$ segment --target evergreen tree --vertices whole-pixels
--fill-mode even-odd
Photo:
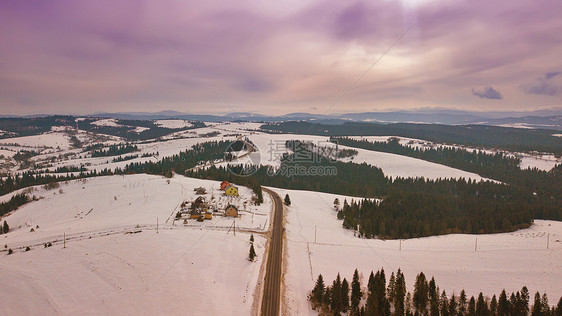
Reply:
[[[541,301],[541,305],[543,309],[542,311],[544,315],[548,315],[549,311],[549,305],[547,295],[545,292],[542,296]]]
[[[249,251],[249,259],[250,261],[254,261],[254,260],[256,256],[255,250],[253,244],[251,244]]]
[[[335,315],[339,315],[339,313],[343,310],[342,305],[342,284],[340,275],[338,272],[336,280],[333,281],[332,288],[332,295],[331,304],[330,306],[332,311]]]
[[[414,310],[423,315],[427,315],[428,292],[428,283],[424,274],[421,272],[419,273],[416,279],[413,298]]]
[[[536,292],[533,306],[531,316],[542,316],[543,314],[543,310],[541,297],[539,292]]]
[[[368,281],[368,283],[367,287],[370,293],[374,291],[375,283],[375,277],[373,271],[371,271]]]
[[[497,314],[498,304],[497,300],[496,295],[493,295],[492,299],[490,303],[490,313],[492,316],[496,316]]]
[[[412,303],[412,297],[409,291],[406,295],[406,298],[404,303],[405,313],[407,315],[414,315]]]
[[[342,308],[343,312],[347,312],[347,311],[349,308],[350,303],[349,292],[349,284],[345,277],[342,282],[341,290],[342,296]]]
[[[439,316],[439,305],[438,290],[436,286],[435,279],[434,280],[433,276],[429,282],[429,299],[430,315],[435,316]]]
[[[475,301],[474,296],[471,296],[471,297],[468,304],[468,316],[476,316],[476,305]]]
[[[507,295],[505,289],[501,291],[501,293],[498,300],[498,304],[497,315],[500,316],[508,316],[509,314],[509,303],[507,299]]]
[[[359,304],[361,300],[362,296],[362,295],[359,278],[358,270],[356,268],[353,275],[353,277],[351,287],[351,308],[352,312],[355,312],[359,311]]]
[[[449,302],[445,291],[443,291],[440,299],[439,302],[440,315],[443,316],[449,316]],[[439,315],[439,313],[435,314],[438,315]]]
[[[324,291],[323,301],[323,305],[327,307],[329,309],[331,304],[332,292],[332,291],[331,287],[327,286],[325,292]]]
[[[456,316],[457,314],[457,300],[454,294],[453,294],[449,302],[449,316]]]
[[[285,205],[289,206],[291,205],[291,201],[288,194],[287,193],[284,199],[284,201]]]
[[[9,232],[9,226],[7,222],[5,221],[4,221],[2,229],[3,234],[5,234]]]
[[[394,292],[396,280],[394,273],[395,272],[392,272],[390,277],[389,282],[387,289],[387,293],[388,299],[391,303],[392,302],[394,301]]]
[[[528,315],[529,311],[529,303],[530,295],[528,290],[526,286],[522,286],[524,287],[521,290],[521,315]]]
[[[466,316],[467,310],[467,297],[465,292],[464,289],[463,289],[460,294],[459,301],[459,305],[458,312],[459,316]]]
[[[333,205],[334,203],[334,207],[337,211],[339,208],[340,202],[338,198],[335,198],[334,202]]]
[[[484,299],[483,294],[481,291],[480,293],[477,300],[476,307],[476,314],[480,316],[486,316],[490,313],[489,312],[487,304]]]
[[[252,233],[250,237],[250,242],[253,243],[254,241],[254,237]]]
[[[323,297],[325,292],[325,286],[323,278],[324,277],[320,274],[317,279],[316,285],[315,286],[312,292],[312,296],[313,302],[318,303],[316,304],[321,305],[323,301]]]
[[[396,275],[396,281],[394,293],[394,307],[395,311],[394,315],[398,315],[400,316],[404,315],[405,311],[405,302],[406,288],[405,279],[403,274],[399,268]]]

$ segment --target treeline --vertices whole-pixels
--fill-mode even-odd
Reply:
[[[350,138],[332,137],[330,141],[346,146],[384,152],[392,153],[420,159],[445,165],[467,171],[479,174],[481,176],[497,180],[514,185],[525,187],[539,193],[549,196],[562,196],[562,165],[557,165],[550,171],[545,171],[534,168],[530,168],[523,170],[519,167],[520,159],[506,155],[500,152],[493,154],[489,154],[479,150],[470,151],[465,149],[442,146],[435,148],[422,148],[424,149],[400,145],[398,138],[391,138],[386,142],[372,142],[365,140],[355,140]]]
[[[138,151],[138,147],[136,145],[126,144],[124,145],[112,145],[105,149],[93,150],[92,153],[92,157],[97,157],[116,156]]]
[[[31,201],[31,199],[25,193],[21,193],[13,196],[8,201],[0,203],[0,217],[16,209],[20,206],[25,204]]]
[[[346,278],[342,280],[339,273],[330,285],[325,284],[323,276],[319,274],[315,286],[307,297],[313,309],[327,315],[339,315],[343,312],[353,316],[357,315],[380,316],[409,316],[420,315],[443,316],[558,316],[562,315],[562,296],[556,306],[551,307],[546,293],[542,295],[538,292],[534,295],[534,303],[530,306],[530,294],[526,286],[519,291],[508,296],[504,289],[497,298],[495,293],[492,298],[485,297],[481,291],[476,299],[473,295],[469,299],[463,289],[457,298],[454,293],[449,297],[445,290],[441,292],[433,277],[428,281],[423,272],[417,275],[413,293],[408,292],[404,276],[399,268],[396,274],[392,272],[387,286],[384,268],[374,274],[371,270],[367,286],[367,292],[363,293],[359,278],[358,270],[356,269],[350,286]]]
[[[429,180],[421,178],[387,178],[381,169],[365,164],[346,163],[330,160],[321,156],[312,158],[311,162],[303,161],[298,158],[312,154],[293,153],[282,158],[281,166],[277,168],[262,166],[232,166],[218,168],[214,167],[198,170],[189,175],[201,178],[219,179],[227,177],[229,173],[245,174],[262,185],[301,190],[306,190],[362,197],[379,198],[383,202],[377,203],[369,199],[345,204],[338,215],[346,228],[357,230],[359,235],[368,238],[407,238],[454,233],[486,233],[507,232],[530,226],[532,219],[543,219],[562,220],[562,196],[548,196],[544,194],[538,194],[526,188],[487,181],[478,182],[464,179],[447,179]],[[288,176],[287,170],[298,167],[307,168],[337,168],[337,175],[300,174],[296,176]]]
[[[263,124],[260,128],[268,131],[299,134],[333,136],[386,136],[391,135],[396,136],[422,139],[438,143],[467,145],[476,147],[483,146],[489,148],[499,148],[511,151],[529,152],[534,151],[553,153],[558,156],[562,155],[562,138],[551,136],[560,132],[555,130],[537,129],[530,130],[517,128],[479,125],[453,125],[431,124],[399,123],[386,124],[351,122],[336,125],[320,124],[316,122],[293,121],[289,122]]]
[[[0,195],[7,194],[16,190],[32,186],[49,184],[58,182],[84,178],[117,174],[121,174],[124,172],[119,169],[112,171],[108,169],[98,171],[94,170],[89,172],[81,172],[78,174],[56,175],[46,174],[35,174],[31,172],[25,172],[19,175],[10,176],[0,179]]]

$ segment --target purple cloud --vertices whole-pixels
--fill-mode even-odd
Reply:
[[[553,81],[553,79],[561,74],[561,72],[557,71],[555,72],[548,72],[542,77],[537,78],[535,81],[528,83],[520,85],[520,89],[524,91],[527,94],[543,95],[554,96],[560,94],[562,91],[562,85]]]
[[[472,89],[472,94],[479,97],[480,98],[490,99],[499,100],[503,99],[503,97],[499,91],[490,86],[489,85],[487,88],[486,86],[483,90],[477,91],[479,90]]]

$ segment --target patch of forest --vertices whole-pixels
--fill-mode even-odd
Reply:
[[[265,124],[261,126],[262,130],[278,133],[280,132],[312,135],[335,136],[397,136],[422,139],[438,143],[463,145],[477,147],[497,148],[510,151],[527,152],[535,151],[552,153],[558,156],[562,156],[562,138],[552,136],[560,131],[541,129],[525,129],[480,125],[453,125],[431,124],[398,123],[388,124],[350,122],[338,125],[332,125],[298,121]]]
[[[386,142],[359,140],[343,137],[332,137],[331,141],[341,145],[369,150],[392,153],[420,159],[441,164],[466,171],[476,173],[481,176],[507,183],[528,188],[538,193],[545,193],[551,196],[562,196],[562,168],[559,164],[550,171],[546,171],[535,168],[519,169],[520,159],[499,152],[492,154],[479,150],[470,151],[465,149],[443,146],[439,146],[435,148],[418,148],[401,145],[398,139],[392,137]]]
[[[357,268],[350,283],[346,278],[341,278],[339,272],[331,284],[325,281],[321,273],[317,279],[316,284],[308,296],[309,301],[313,309],[319,311],[321,315],[339,315],[343,312],[349,315],[396,316],[412,316],[416,315],[445,316],[555,316],[562,315],[562,297],[558,300],[558,304],[551,307],[546,293],[536,292],[531,306],[530,303],[530,294],[526,286],[519,291],[508,294],[504,289],[497,297],[494,293],[491,299],[480,292],[476,299],[473,295],[469,299],[464,289],[457,295],[447,295],[445,290],[441,291],[433,276],[428,282],[424,272],[419,273],[416,278],[413,293],[407,291],[405,277],[399,268],[396,275],[393,271],[387,284],[384,268],[375,273],[371,271],[367,285],[367,292],[363,293]]]

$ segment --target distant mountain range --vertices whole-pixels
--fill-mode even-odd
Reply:
[[[478,124],[526,128],[537,128],[562,130],[562,107],[553,109],[532,111],[506,111],[484,112],[441,109],[400,110],[396,111],[332,114],[326,115],[306,113],[293,113],[277,116],[270,116],[247,112],[239,112],[222,115],[212,115],[192,114],[175,111],[147,112],[97,113],[87,116],[106,118],[129,119],[176,119],[195,120],[211,122],[234,121],[260,121],[264,122],[287,121],[316,121],[320,120],[325,124],[340,124],[351,121],[362,122],[395,123],[401,122],[406,123],[434,123],[452,125]]]
[[[404,110],[373,112],[330,114],[326,115],[306,113],[293,113],[277,116],[270,116],[248,112],[238,112],[222,115],[193,114],[169,110],[157,112],[128,112],[106,113],[96,113],[86,116],[90,117],[143,120],[168,119],[180,119],[210,122],[241,121],[277,122],[286,121],[320,121],[325,124],[340,124],[348,122],[405,123],[417,123],[459,125],[475,124],[525,128],[536,128],[562,130],[562,108],[555,108],[531,111],[494,111],[486,112],[428,108],[429,109]],[[47,116],[45,115],[34,115],[27,117]]]

